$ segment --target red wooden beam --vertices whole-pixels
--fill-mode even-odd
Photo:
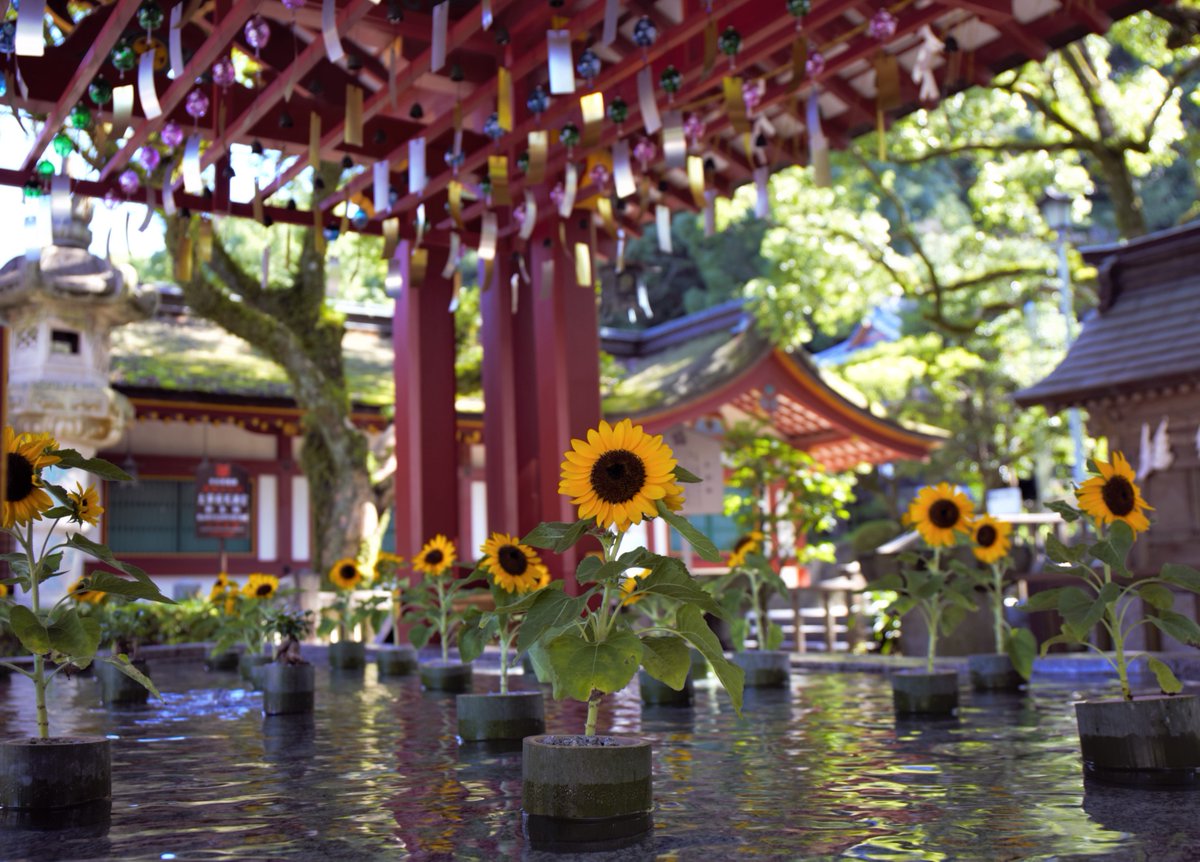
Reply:
[[[123,34],[128,23],[132,20],[141,4],[141,0],[119,0],[113,5],[106,21],[87,51],[53,110],[46,116],[46,120],[31,149],[22,163],[21,172],[28,174],[54,136],[60,131],[68,114],[84,96],[92,80],[108,58],[112,48]]]

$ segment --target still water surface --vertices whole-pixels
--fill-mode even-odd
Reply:
[[[845,858],[869,860],[1200,859],[1200,794],[1083,787],[1071,705],[1081,689],[1040,683],[1024,696],[969,695],[957,720],[896,722],[886,677],[869,674],[794,674],[790,691],[749,692],[741,720],[711,683],[698,684],[694,708],[642,710],[634,687],[613,699],[601,720],[601,731],[644,735],[654,740],[655,830],[640,846],[579,857],[594,862],[619,859],[678,860]],[[318,707],[313,718],[262,717],[260,696],[243,688],[235,673],[207,673],[194,664],[160,664],[153,672],[167,703],[117,713],[100,707],[96,682],[86,678],[54,686],[53,734],[105,734],[114,740],[114,790],[110,821],[99,826],[50,832],[0,831],[0,859],[240,860],[253,859],[563,860],[571,857],[531,851],[520,834],[520,753],[491,753],[458,746],[453,696],[423,693],[416,678],[378,679],[373,666],[354,676],[318,668]],[[33,733],[32,689],[23,678],[0,683],[0,736]],[[546,700],[549,732],[580,732],[585,712],[579,705]],[[476,673],[475,691],[495,690],[497,677]]]

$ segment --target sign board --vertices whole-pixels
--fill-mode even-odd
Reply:
[[[724,470],[722,462],[722,447],[719,439],[682,426],[677,426],[664,433],[664,441],[672,450],[678,464],[693,473],[703,481],[697,484],[683,484],[685,502],[683,512],[684,516],[718,514],[724,513]]]
[[[203,464],[197,471],[195,517],[196,534],[198,538],[237,539],[250,539],[250,517],[251,497],[249,477],[244,468],[228,462]]]

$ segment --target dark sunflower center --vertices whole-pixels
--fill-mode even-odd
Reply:
[[[1113,476],[1104,483],[1102,490],[1102,497],[1106,506],[1113,515],[1120,517],[1126,516],[1133,511],[1136,500],[1136,493],[1131,483],[1125,478],[1121,476]]]
[[[33,465],[22,454],[9,452],[7,458],[6,501],[11,503],[25,499],[34,490],[34,472]]]
[[[979,528],[976,534],[976,544],[983,548],[989,548],[996,542],[998,535],[995,527],[989,524],[985,524]]]
[[[443,562],[444,558],[443,552],[439,550],[430,550],[425,556],[426,565],[435,566]]]
[[[523,575],[528,567],[528,561],[524,553],[512,545],[504,545],[497,553],[497,558],[501,567],[507,574],[515,576]]]
[[[339,570],[339,577],[344,581],[351,581],[355,578],[356,572],[355,568],[350,565],[343,565]]]
[[[743,536],[736,541],[734,548],[734,552],[740,551],[753,543],[754,539],[748,536]]]
[[[267,597],[271,595],[273,591],[271,584],[260,584],[256,591],[256,597]]]
[[[945,499],[938,499],[929,507],[929,519],[937,528],[946,529],[954,527],[960,520],[960,509],[953,501]]]
[[[608,450],[596,460],[590,475],[590,482],[598,497],[603,501],[611,504],[624,503],[632,500],[643,487],[646,477],[645,465],[640,457],[627,450]]]

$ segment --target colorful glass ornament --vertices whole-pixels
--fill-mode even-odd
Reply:
[[[660,84],[662,89],[672,98],[680,89],[682,82],[682,73],[673,65],[668,65],[663,71],[660,76]]]
[[[868,35],[881,42],[892,38],[896,33],[898,22],[895,16],[886,9],[881,7],[871,19],[868,25]]]
[[[33,180],[29,180],[23,187],[23,196],[26,198],[40,198],[42,195],[42,190],[39,184]]]
[[[127,196],[131,196],[136,193],[140,185],[140,179],[135,171],[131,169],[127,169],[118,176],[118,184],[122,191]]]
[[[128,39],[122,38],[116,44],[111,52],[110,57],[112,64],[117,70],[121,72],[123,79],[124,73],[134,68],[137,61],[137,57],[132,45]]]
[[[103,77],[98,77],[89,85],[88,92],[89,98],[95,105],[100,106],[104,105],[111,101],[112,97],[112,86]]]
[[[304,0],[282,0],[284,7],[293,12],[298,9],[304,7]]]
[[[811,9],[811,4],[810,0],[786,0],[786,7],[788,12],[795,17],[800,18],[810,13]]]
[[[576,69],[579,75],[590,85],[592,81],[598,76],[601,68],[601,61],[599,57],[595,52],[588,48],[581,53],[576,64]]]
[[[36,168],[37,173],[44,176],[49,176],[55,174],[55,168],[52,162],[47,159],[42,159],[37,163]]]
[[[610,176],[610,172],[607,166],[603,163],[597,162],[592,168],[589,174],[592,184],[601,190],[607,186]]]
[[[613,98],[608,106],[608,114],[610,119],[619,125],[625,122],[628,117],[628,104],[619,96]]]
[[[634,27],[632,37],[635,44],[644,49],[647,49],[654,44],[658,37],[658,30],[656,25],[652,19],[648,16],[642,16],[636,23]]]
[[[185,111],[196,120],[200,119],[206,115],[210,105],[210,101],[207,95],[201,89],[193,89],[187,96],[185,102]]]
[[[569,148],[573,147],[579,144],[581,139],[580,131],[574,123],[569,122],[563,125],[559,133],[559,139],[561,143]]]
[[[161,162],[161,155],[159,151],[153,147],[143,146],[138,153],[138,160],[147,173],[152,173],[158,167]]]
[[[153,31],[163,24],[163,12],[158,3],[149,0],[142,4],[137,13],[137,20],[140,27],[147,31]]]
[[[814,51],[809,54],[805,64],[805,68],[807,75],[811,78],[818,77],[823,74],[826,68],[826,62],[822,53],[818,51]]]
[[[365,229],[368,225],[369,221],[369,217],[365,211],[359,208],[350,219],[352,225],[355,229],[360,231]]]
[[[524,204],[515,208],[512,212],[512,216],[519,228],[523,226],[527,216],[526,210]]]
[[[706,130],[706,125],[702,118],[697,114],[693,113],[688,115],[684,121],[684,131],[685,135],[693,146],[696,146],[704,135]]]
[[[0,24],[0,53],[11,54],[15,53],[15,38],[16,28],[14,20],[8,20]]]
[[[657,154],[657,148],[654,142],[648,137],[642,137],[635,145],[633,149],[633,156],[638,162],[643,172],[646,171],[649,165],[655,158]]]
[[[116,193],[113,189],[108,189],[104,195],[103,202],[108,209],[114,209],[120,202],[120,200]]]
[[[165,123],[160,132],[160,139],[164,145],[173,149],[179,146],[184,141],[184,134],[182,128],[174,121],[172,120]]]
[[[497,113],[492,113],[487,118],[483,126],[483,134],[492,140],[495,141],[502,137],[505,133],[504,129],[500,126]]]
[[[336,241],[339,235],[339,229],[335,226],[328,226],[323,229],[323,234],[327,242],[331,242]]]
[[[8,91],[8,86],[7,75],[0,71],[0,98],[6,96]]]
[[[489,199],[492,193],[492,183],[489,175],[485,174],[479,184],[479,188],[480,194]]]
[[[543,86],[539,83],[534,89],[527,98],[526,104],[528,108],[535,116],[539,116],[549,108],[550,99],[548,94]]]
[[[78,103],[72,110],[69,117],[71,126],[76,129],[85,129],[90,125],[92,118],[91,110],[84,103]]]
[[[52,146],[56,154],[64,158],[70,154],[74,149],[74,145],[69,136],[64,132],[60,132],[52,139]]]
[[[246,24],[244,28],[244,34],[247,42],[255,51],[256,58],[261,50],[265,48],[269,41],[271,32],[268,21],[260,15],[255,15]]]
[[[743,99],[748,112],[753,113],[760,105],[763,94],[763,86],[761,80],[746,80],[743,84]]]
[[[530,156],[528,151],[524,151],[517,156],[516,163],[517,168],[522,172],[527,172],[530,162]]]
[[[214,83],[223,88],[227,88],[233,84],[236,78],[236,72],[233,64],[230,58],[226,56],[219,59],[215,62],[212,68],[212,76]]]
[[[741,34],[733,27],[729,26],[722,32],[718,38],[718,47],[721,52],[732,58],[739,52],[741,46],[742,40]]]
[[[456,173],[458,169],[462,166],[465,160],[465,155],[461,151],[449,150],[445,152],[444,158],[447,165]]]
[[[556,210],[560,209],[562,204],[565,199],[565,190],[563,182],[559,182],[550,190],[549,197],[551,202]]]

